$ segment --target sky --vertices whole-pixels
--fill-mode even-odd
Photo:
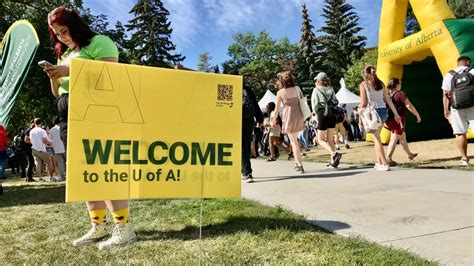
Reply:
[[[200,54],[208,51],[212,58],[210,65],[220,65],[229,58],[227,51],[228,47],[234,42],[232,36],[237,33],[243,33],[252,32],[256,35],[263,30],[267,31],[273,39],[278,40],[286,36],[291,42],[296,43],[300,40],[302,23],[301,14],[301,6],[305,1],[316,36],[321,34],[316,31],[325,23],[322,15],[323,0],[193,0],[163,0],[164,5],[170,13],[169,19],[173,32],[171,38],[176,47],[176,51],[187,57],[183,62],[184,66],[195,69],[198,63]],[[367,37],[367,47],[377,46],[378,38],[378,31],[382,0],[347,0],[355,9],[360,18],[359,23],[362,28],[361,34]],[[133,17],[129,12],[137,0],[84,0],[84,5],[90,8],[94,15],[103,14],[108,16],[109,25],[114,26],[117,20],[125,24]]]

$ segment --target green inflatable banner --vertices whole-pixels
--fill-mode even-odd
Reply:
[[[24,80],[28,72],[29,67],[39,45],[39,40],[35,30],[29,22],[24,20],[21,20],[16,22],[9,28],[4,37],[0,46],[0,55],[1,59],[0,66],[0,125],[7,125],[9,119],[9,115]]]

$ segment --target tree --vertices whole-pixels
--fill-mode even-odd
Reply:
[[[309,18],[308,11],[304,3],[302,6],[302,19],[303,21],[301,30],[302,34],[299,42],[298,47],[294,69],[295,74],[297,83],[305,90],[311,89],[314,85],[313,79],[318,72],[322,71],[321,58],[321,54],[320,52],[322,48],[317,37],[312,31],[313,27]]]
[[[213,59],[212,58],[209,54],[209,52],[206,52],[199,55],[199,61],[197,66],[197,70],[203,72],[211,72],[213,69],[210,64],[209,61]]]
[[[378,54],[378,49],[374,48],[369,50],[365,53],[363,57],[354,62],[354,63],[345,73],[344,78],[346,85],[347,89],[348,89],[355,93],[359,95],[359,88],[358,90],[359,85],[363,80],[362,75],[362,71],[366,65],[371,65],[376,66],[377,62]]]
[[[186,58],[180,54],[174,54],[173,52],[177,47],[172,43],[171,38],[172,31],[171,24],[168,20],[169,12],[164,6],[161,0],[138,0],[129,13],[133,13],[135,16],[126,26],[127,30],[133,32],[130,39],[129,44],[134,49],[131,53],[132,63],[140,64],[149,66],[166,67],[170,67],[183,61]]]
[[[319,38],[324,47],[323,55],[324,63],[330,77],[332,78],[333,84],[340,79],[351,64],[363,55],[366,37],[357,34],[363,29],[358,24],[359,18],[355,11],[353,6],[347,4],[345,0],[325,0],[322,16],[326,19],[325,24],[319,31],[326,33]]]
[[[213,73],[220,73],[220,70],[219,65],[214,65],[216,66],[211,67],[210,72]]]
[[[451,9],[456,17],[462,19],[466,18],[470,18],[470,19],[474,18],[474,2],[470,0],[448,0],[448,3]]]
[[[460,19],[470,18],[474,18],[474,2],[465,0],[447,0],[448,5],[456,17]],[[407,36],[417,32],[421,30],[421,28],[416,18],[412,8],[409,3],[407,14],[407,19],[405,31],[405,36]]]
[[[117,21],[115,25],[115,29],[108,29],[106,33],[105,34],[111,38],[117,46],[117,47],[119,51],[119,62],[122,63],[131,63],[131,59],[130,50],[132,50],[129,43],[129,40],[127,40],[127,36],[125,27],[124,27],[120,21]]]
[[[26,78],[16,99],[10,115],[10,124],[6,126],[10,133],[15,133],[16,129],[20,127],[24,128],[28,126],[31,119],[35,117],[41,117],[47,124],[51,124],[53,116],[57,115],[57,109],[54,98],[51,93],[49,80],[47,76],[35,63],[41,60],[46,60],[50,62],[56,62],[53,53],[53,49],[50,43],[47,21],[47,16],[50,11],[59,6],[64,5],[78,11],[82,14],[85,11],[81,0],[74,0],[68,1],[60,0],[38,1],[32,1],[4,0],[0,6],[0,32],[5,33],[10,26],[16,21],[22,19],[28,20],[36,30],[40,40],[40,44],[33,60]]]
[[[232,58],[223,64],[224,73],[229,73],[229,71],[237,71],[245,77],[245,82],[254,89],[257,96],[261,96],[268,89],[273,87],[273,81],[276,77],[276,74],[284,69],[287,64],[295,57],[296,49],[295,45],[290,43],[287,37],[277,41],[272,39],[266,31],[261,31],[257,37],[252,33],[248,33],[244,34],[240,33],[234,35],[234,39],[235,43],[231,44],[228,49],[228,55]]]

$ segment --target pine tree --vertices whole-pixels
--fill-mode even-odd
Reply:
[[[129,44],[131,48],[132,63],[136,63],[149,66],[166,67],[170,67],[184,60],[186,58],[180,54],[174,54],[173,52],[176,48],[171,39],[172,28],[170,26],[171,24],[168,20],[169,12],[164,6],[161,0],[139,0],[129,13],[133,13],[135,17],[129,21],[129,25],[126,25],[128,31],[133,31]]]
[[[318,72],[322,71],[321,60],[321,56],[320,52],[322,48],[318,38],[316,36],[313,31],[313,27],[311,24],[311,19],[309,19],[308,11],[304,3],[302,6],[302,19],[303,21],[301,30],[302,34],[298,46],[297,55],[294,70],[296,76],[296,80],[300,87],[308,89],[308,88],[312,88],[314,84],[313,79]]]
[[[363,29],[358,24],[359,18],[355,11],[353,6],[347,4],[345,0],[325,0],[325,5],[323,8],[323,16],[325,19],[325,25],[319,30],[326,34],[320,37],[321,42],[324,46],[323,57],[325,66],[328,70],[328,75],[332,78],[333,84],[343,76],[345,72],[352,63],[363,55],[366,37],[357,34]]]
[[[212,58],[209,54],[209,52],[206,52],[199,55],[199,61],[197,66],[197,70],[203,72],[211,72],[212,69],[210,64],[209,61],[213,59]]]

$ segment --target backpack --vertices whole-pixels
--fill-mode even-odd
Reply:
[[[474,68],[470,67],[465,69],[461,73],[451,70],[449,73],[453,76],[451,84],[451,95],[450,102],[451,106],[455,109],[463,109],[468,108],[474,106],[474,75],[468,72]]]
[[[339,103],[337,99],[331,99],[326,102],[323,116],[328,117],[334,118],[336,122],[336,124],[340,123],[344,121],[345,113],[344,109],[343,108],[339,106]]]
[[[20,132],[19,134],[14,137],[13,146],[14,150],[18,153],[25,152],[27,145],[25,141],[24,142],[25,134],[24,132]]]

